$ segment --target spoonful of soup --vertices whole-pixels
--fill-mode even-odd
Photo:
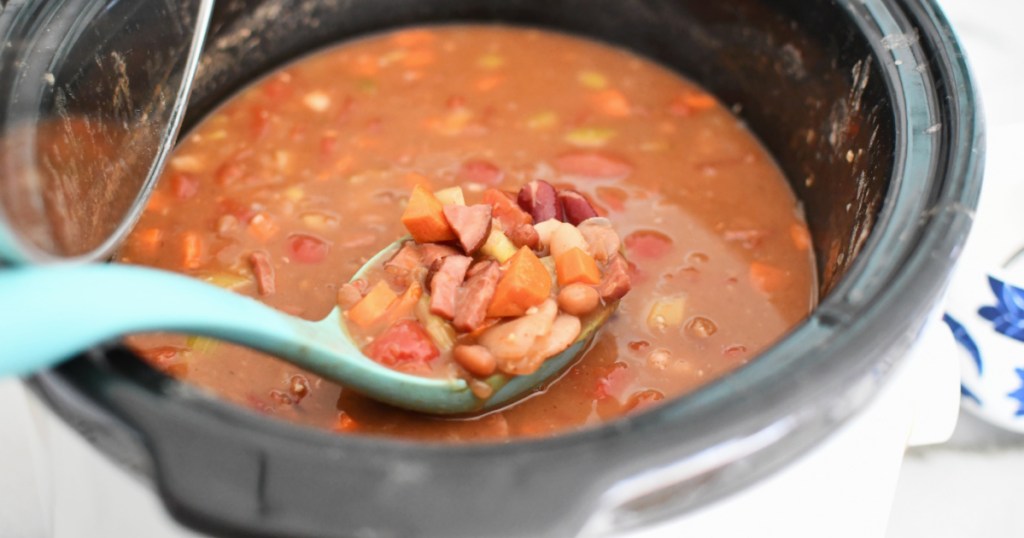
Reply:
[[[490,409],[524,396],[574,362],[587,348],[630,287],[627,262],[620,253],[620,241],[609,220],[599,217],[587,200],[575,191],[559,191],[544,181],[532,181],[515,194],[489,189],[480,203],[468,205],[459,187],[434,192],[415,186],[401,220],[410,233],[377,253],[338,292],[339,305],[320,321],[307,321],[191,278],[155,270],[119,265],[50,266],[6,270],[0,277],[0,294],[6,301],[0,315],[2,358],[0,374],[23,374],[52,365],[103,341],[141,332],[166,331],[203,335],[261,350],[388,404],[433,414],[455,414]],[[82,317],[84,304],[92,314]]]

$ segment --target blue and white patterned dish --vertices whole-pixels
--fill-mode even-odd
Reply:
[[[961,361],[962,408],[1000,427],[1024,433],[1024,210],[1024,175],[1019,164],[1020,147],[1024,142],[1024,124],[991,128],[989,135],[985,179],[972,231],[950,285],[944,320],[953,331]]]
[[[1001,275],[985,274],[984,279],[989,289],[987,294],[978,294],[976,304],[966,306],[962,300],[959,308],[952,308],[942,318],[952,331],[960,349],[962,379],[961,384],[962,406],[987,420],[1008,429],[1024,432],[1024,289],[1006,281]]]

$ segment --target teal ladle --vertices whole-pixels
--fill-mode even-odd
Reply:
[[[341,310],[336,307],[321,321],[308,321],[280,312],[259,302],[189,277],[159,270],[116,264],[62,264],[46,266],[25,266],[0,270],[0,376],[23,375],[54,366],[97,344],[129,334],[156,331],[168,331],[207,336],[263,351],[376,399],[403,408],[434,414],[457,414],[493,408],[516,399],[556,375],[587,349],[598,329],[615,310],[612,304],[589,316],[578,339],[563,352],[547,360],[538,371],[530,375],[508,377],[496,375],[486,381],[496,390],[485,401],[477,398],[464,380],[427,378],[391,370],[364,356],[344,331]],[[355,279],[390,256],[401,245],[401,240],[380,251],[356,273]]]

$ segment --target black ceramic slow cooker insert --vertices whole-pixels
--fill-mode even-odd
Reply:
[[[650,411],[596,428],[542,440],[456,446],[338,435],[273,420],[223,402],[160,374],[117,345],[93,351],[32,379],[33,387],[64,419],[125,468],[151,482],[177,520],[204,532],[241,536],[490,536],[569,536],[599,508],[610,526],[623,529],[682,513],[748,485],[786,465],[828,435],[866,404],[902,357],[937,302],[970,223],[980,184],[981,121],[964,60],[946,21],[930,0],[864,0],[856,2],[793,0],[628,0],[346,0],[237,0],[218,3],[187,117],[187,128],[248,82],[313,49],[370,33],[421,23],[488,22],[535,26],[592,37],[634,50],[699,82],[731,106],[774,155],[804,205],[818,259],[821,304],[804,323],[746,367],[695,392]]]

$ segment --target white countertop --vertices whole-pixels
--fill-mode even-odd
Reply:
[[[995,538],[1024,536],[1024,520],[1018,515],[1020,494],[1019,477],[1024,476],[1024,436],[1007,433],[991,427],[968,414],[962,414],[953,439],[942,445],[913,450],[905,457],[886,538],[948,538],[976,537]],[[939,0],[967,51],[981,93],[987,123],[989,155],[985,182],[1024,181],[1024,169],[1015,164],[1024,136],[1024,35],[1019,26],[1024,18],[1024,2],[1017,0]]]

